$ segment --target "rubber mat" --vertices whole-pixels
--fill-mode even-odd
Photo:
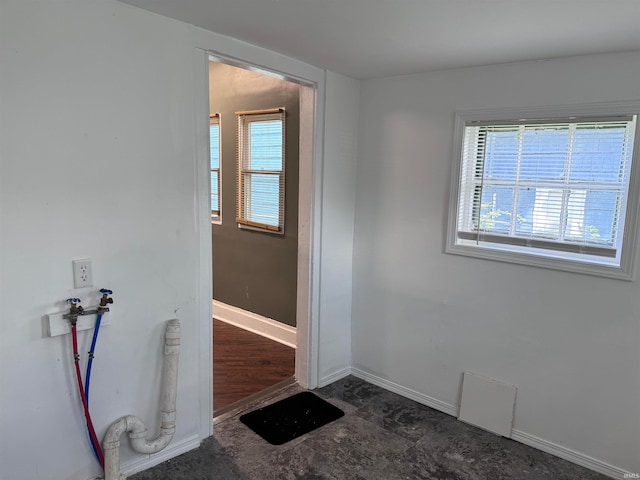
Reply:
[[[241,416],[240,421],[268,442],[274,445],[281,445],[343,416],[343,411],[310,392],[302,392]]]

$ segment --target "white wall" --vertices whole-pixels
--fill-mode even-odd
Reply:
[[[352,277],[351,273],[354,231],[354,217],[359,95],[361,82],[329,71],[326,80],[327,101],[325,115],[325,145],[323,174],[324,182],[322,209],[322,252],[323,266],[320,274],[322,283],[319,340],[320,357],[319,374],[319,385],[325,385],[348,372],[351,365],[351,323]]]
[[[562,452],[567,456],[575,449],[577,460],[611,474],[640,469],[640,284],[444,254],[444,248],[455,110],[636,100],[640,98],[640,52],[475,68],[364,81],[361,90],[354,253],[353,364],[356,370],[381,383],[393,384],[449,411],[457,411],[463,370],[469,370],[518,386],[514,426],[520,439]]]
[[[69,335],[48,339],[41,316],[64,308],[62,301],[71,295],[96,300],[90,289],[72,290],[72,258],[92,257],[95,288],[113,288],[115,303],[112,324],[102,329],[92,375],[91,406],[100,440],[110,423],[128,412],[142,417],[155,435],[158,422],[158,398],[162,338],[165,321],[177,316],[182,322],[182,345],[195,345],[199,328],[195,312],[197,238],[194,217],[192,50],[188,27],[108,2],[3,1],[1,18],[2,77],[1,92],[1,254],[2,402],[0,429],[2,479],[83,479],[99,473],[86,436],[82,412],[74,382]],[[177,429],[172,446],[198,441],[197,349],[181,349]],[[123,464],[141,458],[124,446]],[[81,351],[86,352],[90,338],[86,332],[81,335]]]
[[[325,79],[322,70],[247,44],[112,1],[2,0],[0,20],[0,355],[0,453],[1,477],[13,480],[45,480],[88,479],[100,473],[91,453],[73,378],[68,336],[47,338],[42,315],[63,308],[62,300],[70,296],[90,297],[88,291],[72,289],[71,259],[87,256],[93,259],[95,287],[110,287],[115,291],[114,321],[101,332],[92,378],[92,409],[98,435],[101,439],[109,424],[123,414],[139,414],[154,434],[158,426],[158,401],[162,334],[166,320],[176,317],[182,320],[183,347],[180,360],[177,431],[169,450],[158,455],[174,455],[197,444],[207,434],[210,422],[208,339],[198,333],[209,322],[210,300],[200,261],[208,247],[198,241],[208,235],[198,224],[196,189],[196,89],[206,89],[205,79],[194,78],[195,47],[211,49],[283,72],[294,71],[300,78]],[[123,470],[130,471],[160,461],[132,453],[124,441],[122,449]],[[327,348],[319,354],[318,364],[335,364],[327,355],[349,355]],[[318,93],[320,113],[324,108],[324,85]],[[87,351],[89,336],[81,334],[81,351]],[[316,294],[314,312],[321,310]],[[314,255],[318,272],[323,263]],[[316,188],[321,195],[321,175]],[[350,276],[350,264],[342,268]]]

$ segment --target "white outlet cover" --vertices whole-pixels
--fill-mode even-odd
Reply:
[[[93,286],[92,263],[91,258],[81,259],[73,260],[73,274],[74,288],[80,288],[89,287]]]

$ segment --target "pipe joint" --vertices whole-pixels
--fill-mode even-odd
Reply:
[[[164,355],[170,355],[175,356],[179,355],[180,348],[178,343],[178,345],[177,346],[165,345],[164,350]]]
[[[146,428],[144,431],[136,432],[129,432],[128,434],[129,438],[134,439],[142,438],[146,438],[147,429],[146,431]]]
[[[119,438],[124,432],[128,432],[131,448],[138,453],[147,454],[157,453],[166,447],[171,441],[176,430],[176,401],[178,362],[180,341],[180,322],[176,318],[168,322],[165,331],[164,358],[161,400],[161,422],[160,431],[155,439],[146,439],[147,429],[141,419],[132,415],[128,415],[113,423],[108,430],[103,443],[105,450],[105,480],[120,480],[119,469]]]
[[[103,450],[107,451],[108,450],[115,449],[119,449],[120,445],[120,441],[119,440],[111,441],[105,441],[107,440],[103,441]]]
[[[175,423],[176,416],[176,412],[177,411],[174,410],[170,411],[163,411],[161,412],[161,416],[162,422],[170,421],[174,421]]]

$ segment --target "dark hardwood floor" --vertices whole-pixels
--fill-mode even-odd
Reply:
[[[213,378],[214,416],[226,407],[272,386],[294,375],[294,367],[295,349],[289,347],[256,334],[215,319],[213,319]]]

